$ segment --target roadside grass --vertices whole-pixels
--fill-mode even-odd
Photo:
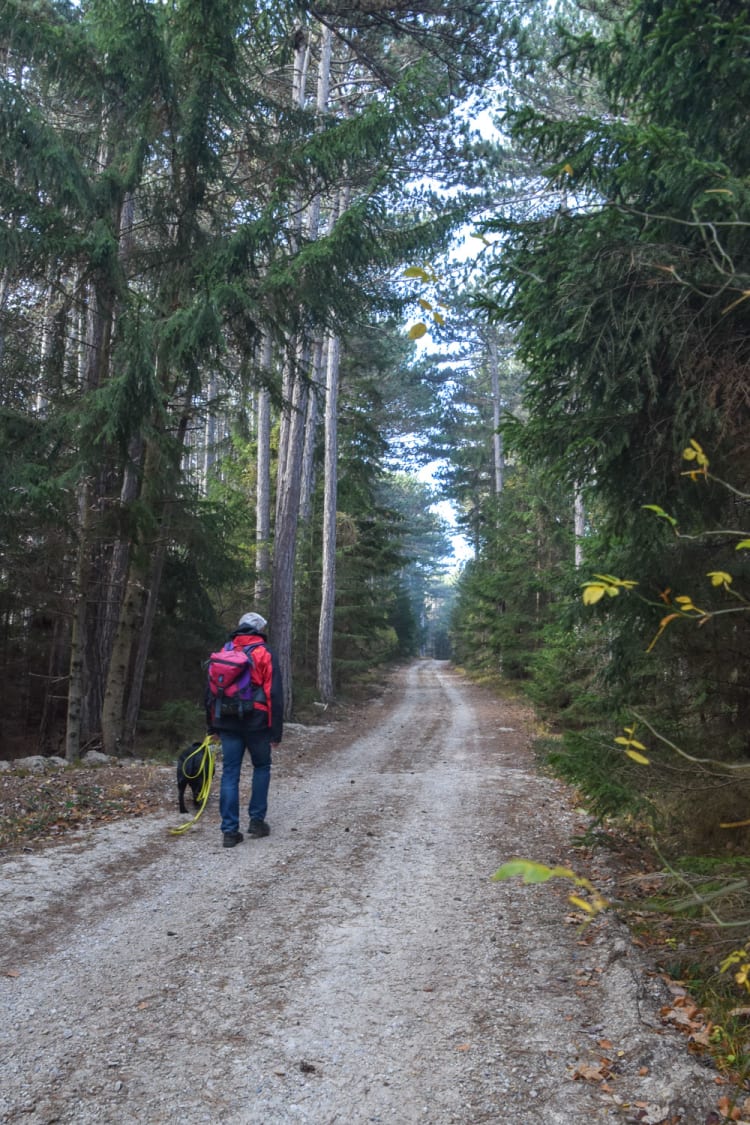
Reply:
[[[622,882],[623,897],[617,908],[637,944],[644,948],[655,967],[672,985],[682,986],[695,1007],[689,1018],[682,1012],[681,1020],[690,1038],[690,1049],[698,1053],[707,1052],[724,1078],[744,1089],[750,1088],[750,993],[731,970],[722,971],[722,963],[731,951],[743,945],[750,931],[750,859],[744,857],[681,856],[670,861],[668,870],[659,865],[659,856],[652,856],[653,869],[626,876]]]

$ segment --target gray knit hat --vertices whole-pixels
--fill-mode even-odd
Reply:
[[[267,621],[261,615],[251,612],[243,615],[238,624],[238,628],[247,628],[253,632],[260,633],[264,632],[267,626]]]

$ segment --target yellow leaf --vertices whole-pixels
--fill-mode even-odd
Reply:
[[[646,747],[639,741],[634,738],[635,724],[631,726],[622,728],[628,737],[619,736],[614,739],[615,743],[624,747],[627,753],[631,750],[640,751],[645,751]]]
[[[605,586],[593,583],[588,585],[584,588],[583,595],[583,601],[584,605],[592,605],[597,603],[604,595],[607,589]]]
[[[566,163],[561,170],[571,176],[574,174],[574,170],[570,163]]]
[[[723,571],[713,571],[706,574],[711,580],[712,585],[716,587],[721,586],[728,586],[733,580],[731,575]]]
[[[737,543],[735,550],[739,550],[746,549],[750,549],[750,539],[744,539]]]
[[[660,622],[659,628],[656,634],[650,643],[646,650],[647,653],[652,651],[668,624],[673,620],[682,616],[678,613],[673,613],[663,618]]]
[[[430,278],[427,272],[423,268],[416,266],[406,268],[403,273],[402,277],[409,278],[416,278],[428,282]]]
[[[419,298],[418,303],[423,310],[427,311],[431,311],[433,306],[429,301],[423,298]]]
[[[625,754],[638,764],[645,765],[651,764],[649,758],[635,750],[631,749],[625,749]]]
[[[696,460],[704,474],[708,466],[709,461],[700,444],[694,439],[690,439],[689,446],[683,450],[682,458],[689,461]]]
[[[585,900],[575,895],[570,895],[568,901],[573,905],[587,913],[591,914],[595,913],[594,908]]]
[[[433,318],[436,324],[442,327],[445,323],[445,318],[439,313],[436,310],[433,314]]]
[[[408,335],[410,339],[415,340],[422,338],[427,332],[427,328],[425,324],[420,322],[411,327],[409,330]]]

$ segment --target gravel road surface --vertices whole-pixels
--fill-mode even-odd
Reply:
[[[666,986],[648,967],[615,917],[596,921],[585,934],[571,922],[567,887],[558,882],[535,886],[493,881],[492,874],[511,855],[571,865],[607,887],[607,866],[570,845],[586,821],[564,785],[538,772],[529,749],[529,716],[520,704],[498,700],[441,662],[419,661],[398,672],[384,695],[349,721],[307,728],[292,724],[274,760],[268,838],[222,849],[216,792],[200,821],[182,837],[167,831],[181,820],[172,788],[163,814],[102,826],[58,847],[7,857],[0,866],[3,938],[0,944],[0,1121],[27,1123],[163,1123],[457,1125],[572,1125],[603,1121],[705,1125],[720,1095],[711,1066],[687,1051],[687,1038],[660,1021]]]

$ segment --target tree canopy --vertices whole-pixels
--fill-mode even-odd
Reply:
[[[1,251],[0,513],[2,656],[22,705],[2,720],[3,746],[37,745],[75,757],[85,745],[126,754],[138,740],[170,740],[200,721],[201,659],[251,602],[268,617],[284,655],[289,708],[331,699],[378,663],[426,651],[517,680],[564,733],[563,768],[576,780],[597,775],[602,806],[650,795],[620,756],[608,772],[589,746],[635,707],[676,744],[719,743],[728,757],[746,752],[750,695],[743,588],[748,567],[737,536],[748,536],[748,121],[750,14],[728,0],[623,0],[617,4],[347,3],[50,0],[2,6]],[[451,586],[449,533],[434,506],[448,498],[475,555]],[[433,463],[438,487],[421,485],[412,473]],[[494,121],[495,138],[476,131],[478,113]],[[720,596],[736,596],[735,612],[713,612]],[[592,574],[600,601],[582,604]]]

